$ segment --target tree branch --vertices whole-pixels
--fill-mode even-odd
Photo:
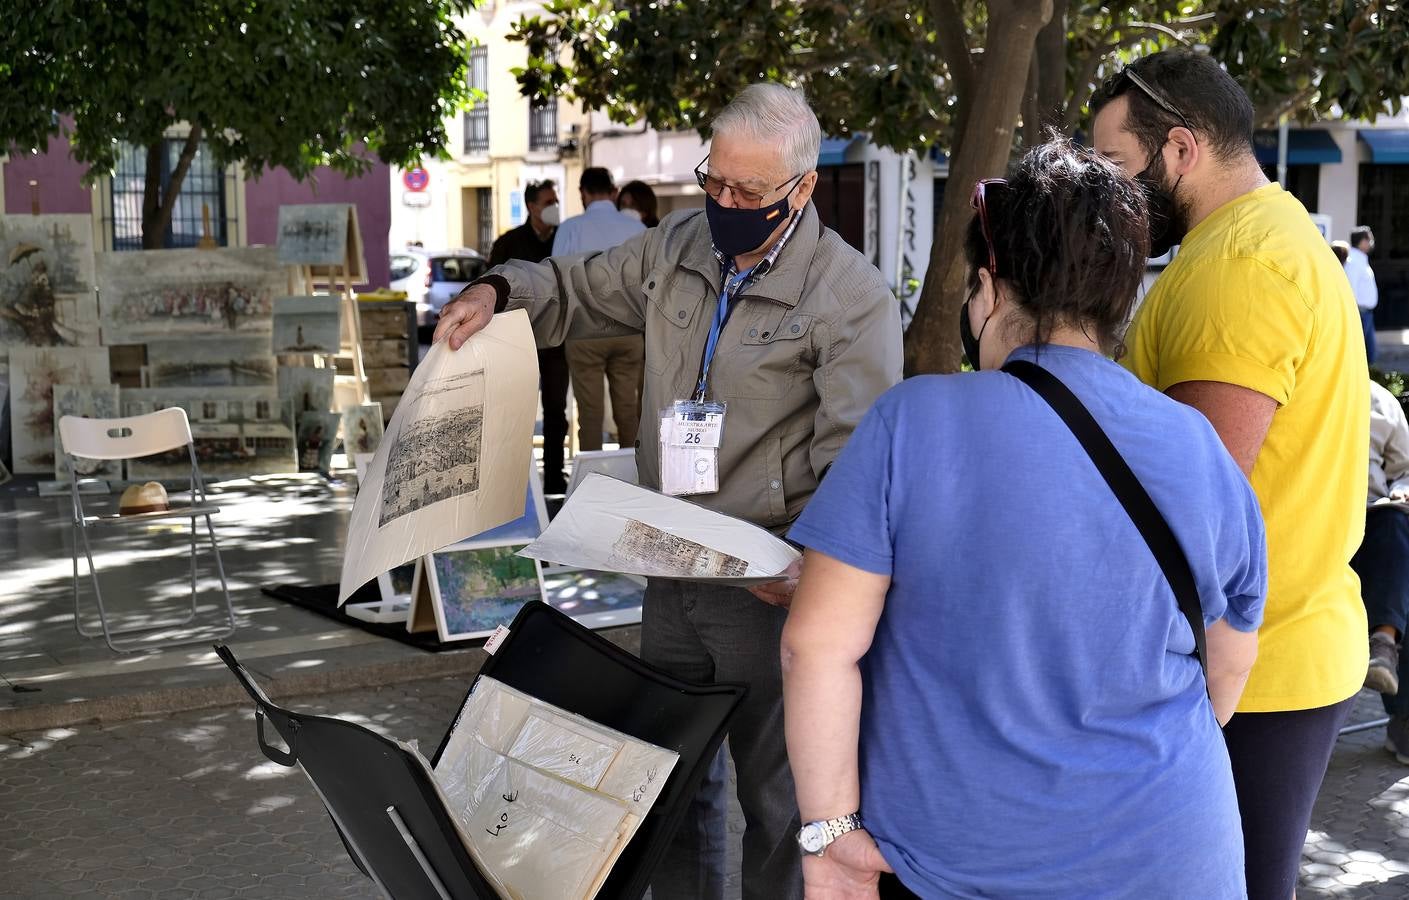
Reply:
[[[1067,61],[1069,0],[1055,0],[1051,18],[1038,35],[1034,49],[1034,57],[1037,73],[1037,104],[1043,128],[1061,126],[1067,92]]]
[[[930,0],[930,13],[934,20],[940,51],[950,75],[960,110],[967,108],[972,95],[975,72],[962,11],[957,0]]]
[[[1256,127],[1268,128],[1276,126],[1283,115],[1290,115],[1314,96],[1319,87],[1315,84],[1311,84],[1297,92],[1256,111]]]

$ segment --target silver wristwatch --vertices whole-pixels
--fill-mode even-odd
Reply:
[[[803,825],[797,834],[797,841],[803,853],[814,856],[821,857],[828,845],[844,834],[861,828],[862,824],[859,812],[826,820],[810,822]]]

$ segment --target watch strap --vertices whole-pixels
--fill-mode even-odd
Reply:
[[[816,823],[822,827],[829,843],[847,833],[861,828],[861,820],[858,812]]]

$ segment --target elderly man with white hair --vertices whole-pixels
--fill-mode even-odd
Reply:
[[[812,199],[821,135],[819,124],[801,92],[776,84],[752,84],[713,120],[710,153],[696,170],[707,208],[674,212],[653,228],[610,250],[497,267],[444,308],[435,336],[457,349],[499,310],[527,309],[541,347],[568,339],[638,333],[645,336],[645,374],[637,459],[642,485],[685,495],[705,507],[752,522],[785,536],[859,421],[878,396],[900,379],[902,352],[898,306],[878,271],[820,221]],[[751,589],[652,578],[644,596],[641,655],[645,661],[686,680],[744,682],[751,689],[731,725],[727,743],[737,771],[739,801],[746,819],[742,858],[743,897],[773,900],[802,897],[800,852],[820,852],[812,839],[801,851],[795,839],[800,825],[784,740],[779,652],[781,632],[797,578],[794,570],[786,580]],[[651,885],[656,900],[723,897],[727,769],[721,752]],[[661,438],[663,420],[723,412],[718,448],[687,448]],[[702,480],[682,487],[669,471],[662,481],[662,458],[692,463]],[[807,835],[843,833],[853,811],[841,810]]]

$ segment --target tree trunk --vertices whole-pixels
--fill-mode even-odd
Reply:
[[[202,132],[200,125],[192,125],[176,166],[172,171],[166,192],[162,196],[160,180],[162,158],[165,152],[165,140],[159,140],[148,145],[144,191],[142,225],[142,244],[144,249],[160,249],[165,245],[164,236],[173,216],[175,206],[185,179],[199,148]]]
[[[165,150],[164,140],[159,139],[147,145],[142,213],[142,249],[160,249],[163,245],[164,225],[159,228],[153,227],[158,215],[161,205],[160,193],[162,160]]]
[[[1038,34],[1034,50],[1035,67],[1038,74],[1037,101],[1041,127],[1044,131],[1050,128],[1063,129],[1065,105],[1068,96],[1067,87],[1068,74],[1067,19],[1069,0],[1054,0],[1051,18]]]
[[[972,214],[970,203],[972,187],[980,178],[1001,175],[1009,160],[1020,106],[1024,98],[1036,35],[1052,15],[1052,0],[1035,3],[1025,0],[990,0],[987,40],[982,63],[951,158],[950,173],[924,285],[914,319],[905,336],[905,376],[957,371],[961,352],[956,322],[966,291],[967,264],[963,252],[964,233]]]

